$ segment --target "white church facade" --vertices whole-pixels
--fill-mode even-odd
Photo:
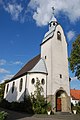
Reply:
[[[47,101],[50,101],[52,106],[52,109],[54,109],[54,112],[60,111],[63,112],[70,112],[71,110],[70,91],[69,81],[68,66],[68,61],[67,48],[67,44],[63,29],[62,28],[60,24],[55,20],[56,21],[51,20],[49,24],[49,30],[44,36],[44,38],[41,44],[41,54],[40,54],[31,60],[11,79],[11,81],[6,84],[5,89],[4,98],[10,102],[15,101],[19,101],[17,102],[23,101],[24,94],[26,91],[26,95],[29,95],[34,92],[35,89],[34,84],[36,83],[37,79],[39,79],[41,83],[44,90],[44,97],[47,98]]]

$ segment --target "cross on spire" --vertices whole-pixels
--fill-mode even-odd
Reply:
[[[53,13],[54,15],[54,12],[55,8],[53,7],[52,6]]]

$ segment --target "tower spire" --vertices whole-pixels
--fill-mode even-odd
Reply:
[[[55,8],[53,6],[52,9],[53,16],[50,21],[49,24],[49,29],[53,28],[51,27],[56,27],[57,23],[57,21],[55,17],[54,16],[54,12]]]

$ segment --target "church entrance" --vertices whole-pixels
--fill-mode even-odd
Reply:
[[[61,111],[61,98],[57,98],[57,109],[56,107],[57,111]]]
[[[66,94],[63,90],[59,90],[56,94],[56,112],[66,112],[67,104],[67,98]]]

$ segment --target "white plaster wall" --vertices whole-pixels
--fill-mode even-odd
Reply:
[[[19,101],[17,102],[23,101],[25,88],[26,76],[27,75],[23,76],[19,78],[10,82],[6,84],[5,89],[4,98],[10,102],[15,101]],[[23,81],[23,84],[21,92],[19,90],[20,80],[22,77]],[[12,92],[12,85],[14,81],[15,82],[15,86],[13,94]],[[7,84],[9,84],[9,88],[7,94],[6,93]]]
[[[45,58],[45,56],[47,57],[45,61],[47,68],[48,72],[47,81],[47,91],[48,95],[54,95],[57,90],[61,88],[59,87],[63,87],[63,88],[66,92],[68,95],[69,97],[70,95],[69,81],[68,68],[68,60],[67,49],[67,45],[63,30],[62,29],[62,28],[59,24],[56,28],[55,33],[54,31],[54,36],[48,40],[48,41],[43,44],[42,43],[41,50],[41,57],[44,58]],[[61,33],[61,40],[60,42],[57,38],[57,31],[60,31]],[[60,74],[62,74],[62,78],[60,78]]]
[[[58,25],[54,34],[53,40],[52,41],[52,45],[51,43],[52,47],[52,59],[51,63],[53,67],[52,68],[52,79],[51,83],[52,87],[52,94],[55,94],[56,90],[60,88],[60,87],[64,87],[63,88],[66,92],[68,95],[69,97],[70,95],[69,81],[68,68],[68,60],[67,49],[67,45],[63,30],[62,31],[62,27],[59,25]],[[57,31],[60,31],[61,35],[61,41],[59,40],[57,40]],[[60,78],[60,73],[62,76],[62,78]]]
[[[10,102],[17,101],[19,102],[24,100],[24,96],[25,86],[26,84],[26,95],[31,95],[31,93],[34,93],[35,87],[34,85],[36,84],[37,77],[40,81],[40,83],[43,78],[45,80],[45,84],[43,85],[42,86],[44,91],[43,94],[45,98],[46,96],[46,74],[38,73],[31,73],[29,74],[28,74],[19,78],[10,82],[6,84],[5,89],[4,98]],[[19,90],[20,80],[22,77],[23,81],[23,84],[21,92]],[[15,88],[13,94],[12,91],[12,85],[14,81],[15,83]],[[35,84],[33,84],[31,82],[32,78],[36,79],[35,80]],[[9,84],[8,92],[6,94],[7,84]]]
[[[38,73],[31,73],[27,75],[27,80],[28,78],[27,82],[27,86],[26,86],[29,92],[29,95],[31,95],[31,93],[34,94],[36,81],[37,81],[37,77],[40,81],[41,84],[41,80],[44,79],[45,80],[45,84],[43,85],[42,85],[44,92],[43,94],[45,98],[46,96],[46,74]],[[35,83],[33,84],[32,85],[31,81],[33,77],[35,79]]]
[[[43,58],[46,64],[47,69],[48,73],[47,80],[47,86],[48,84],[47,89],[47,95],[51,95],[51,81],[50,83],[51,79],[51,40],[48,40],[48,41],[44,43],[41,47],[41,58]],[[45,58],[46,55],[46,60]]]

